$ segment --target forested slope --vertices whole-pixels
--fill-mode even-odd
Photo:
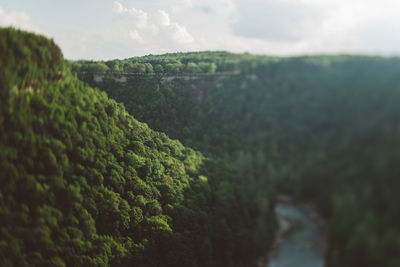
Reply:
[[[268,184],[273,183],[278,192],[292,195],[303,201],[308,201],[316,205],[320,213],[328,219],[327,230],[329,247],[327,255],[328,266],[400,266],[400,210],[397,204],[400,200],[400,169],[398,165],[400,157],[400,58],[353,56],[324,56],[285,58],[206,52],[204,53],[170,54],[129,59],[121,61],[93,62],[73,62],[73,69],[77,70],[86,64],[104,64],[107,75],[126,75],[127,81],[122,83],[106,77],[100,82],[94,81],[90,71],[77,72],[81,78],[105,91],[113,98],[124,103],[128,111],[157,130],[163,131],[187,145],[207,154],[223,158],[235,163],[244,179],[261,190]],[[145,64],[165,66],[160,73],[142,75],[125,67],[133,64]],[[192,64],[201,65],[202,61],[215,66],[212,72],[202,71],[190,72]],[[173,64],[177,68],[165,68]]]
[[[151,130],[147,125],[136,120],[121,105],[108,98],[106,93],[90,87],[71,74],[59,48],[50,39],[10,28],[0,29],[0,244],[0,266],[250,266],[270,247],[275,226],[272,201],[266,191],[254,199],[254,193],[232,165],[222,160],[212,160],[161,133]]]

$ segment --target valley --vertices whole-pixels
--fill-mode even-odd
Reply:
[[[400,212],[396,204],[400,199],[399,189],[400,131],[400,59],[395,57],[359,56],[355,55],[279,57],[213,51],[164,54],[105,61],[65,60],[61,50],[53,41],[43,36],[11,28],[0,28],[0,176],[0,266],[257,266],[258,260],[273,249],[279,224],[289,226],[267,267],[291,266],[398,267],[400,262]],[[326,223],[322,232],[314,218],[296,206],[280,201],[281,194],[290,196],[294,203],[310,203]]]

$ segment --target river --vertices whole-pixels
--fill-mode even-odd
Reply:
[[[278,242],[278,247],[275,255],[270,260],[266,267],[323,267],[324,264],[322,248],[324,243],[323,235],[317,223],[304,212],[295,206],[287,203],[278,203],[275,208],[280,223],[281,235]]]

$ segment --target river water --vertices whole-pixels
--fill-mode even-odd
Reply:
[[[270,260],[266,267],[324,267],[324,262],[322,254],[323,238],[322,234],[316,222],[305,213],[293,205],[284,203],[277,203],[275,210],[279,218],[281,228],[287,228],[288,229],[279,242],[277,253]]]

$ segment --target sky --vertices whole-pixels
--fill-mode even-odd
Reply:
[[[35,0],[1,0],[0,5],[0,26],[11,26],[43,34],[53,39],[62,49],[65,57],[69,59],[109,59],[175,52],[213,50],[284,56],[311,54],[369,54],[389,56],[400,56],[400,1],[395,0],[207,0]]]

